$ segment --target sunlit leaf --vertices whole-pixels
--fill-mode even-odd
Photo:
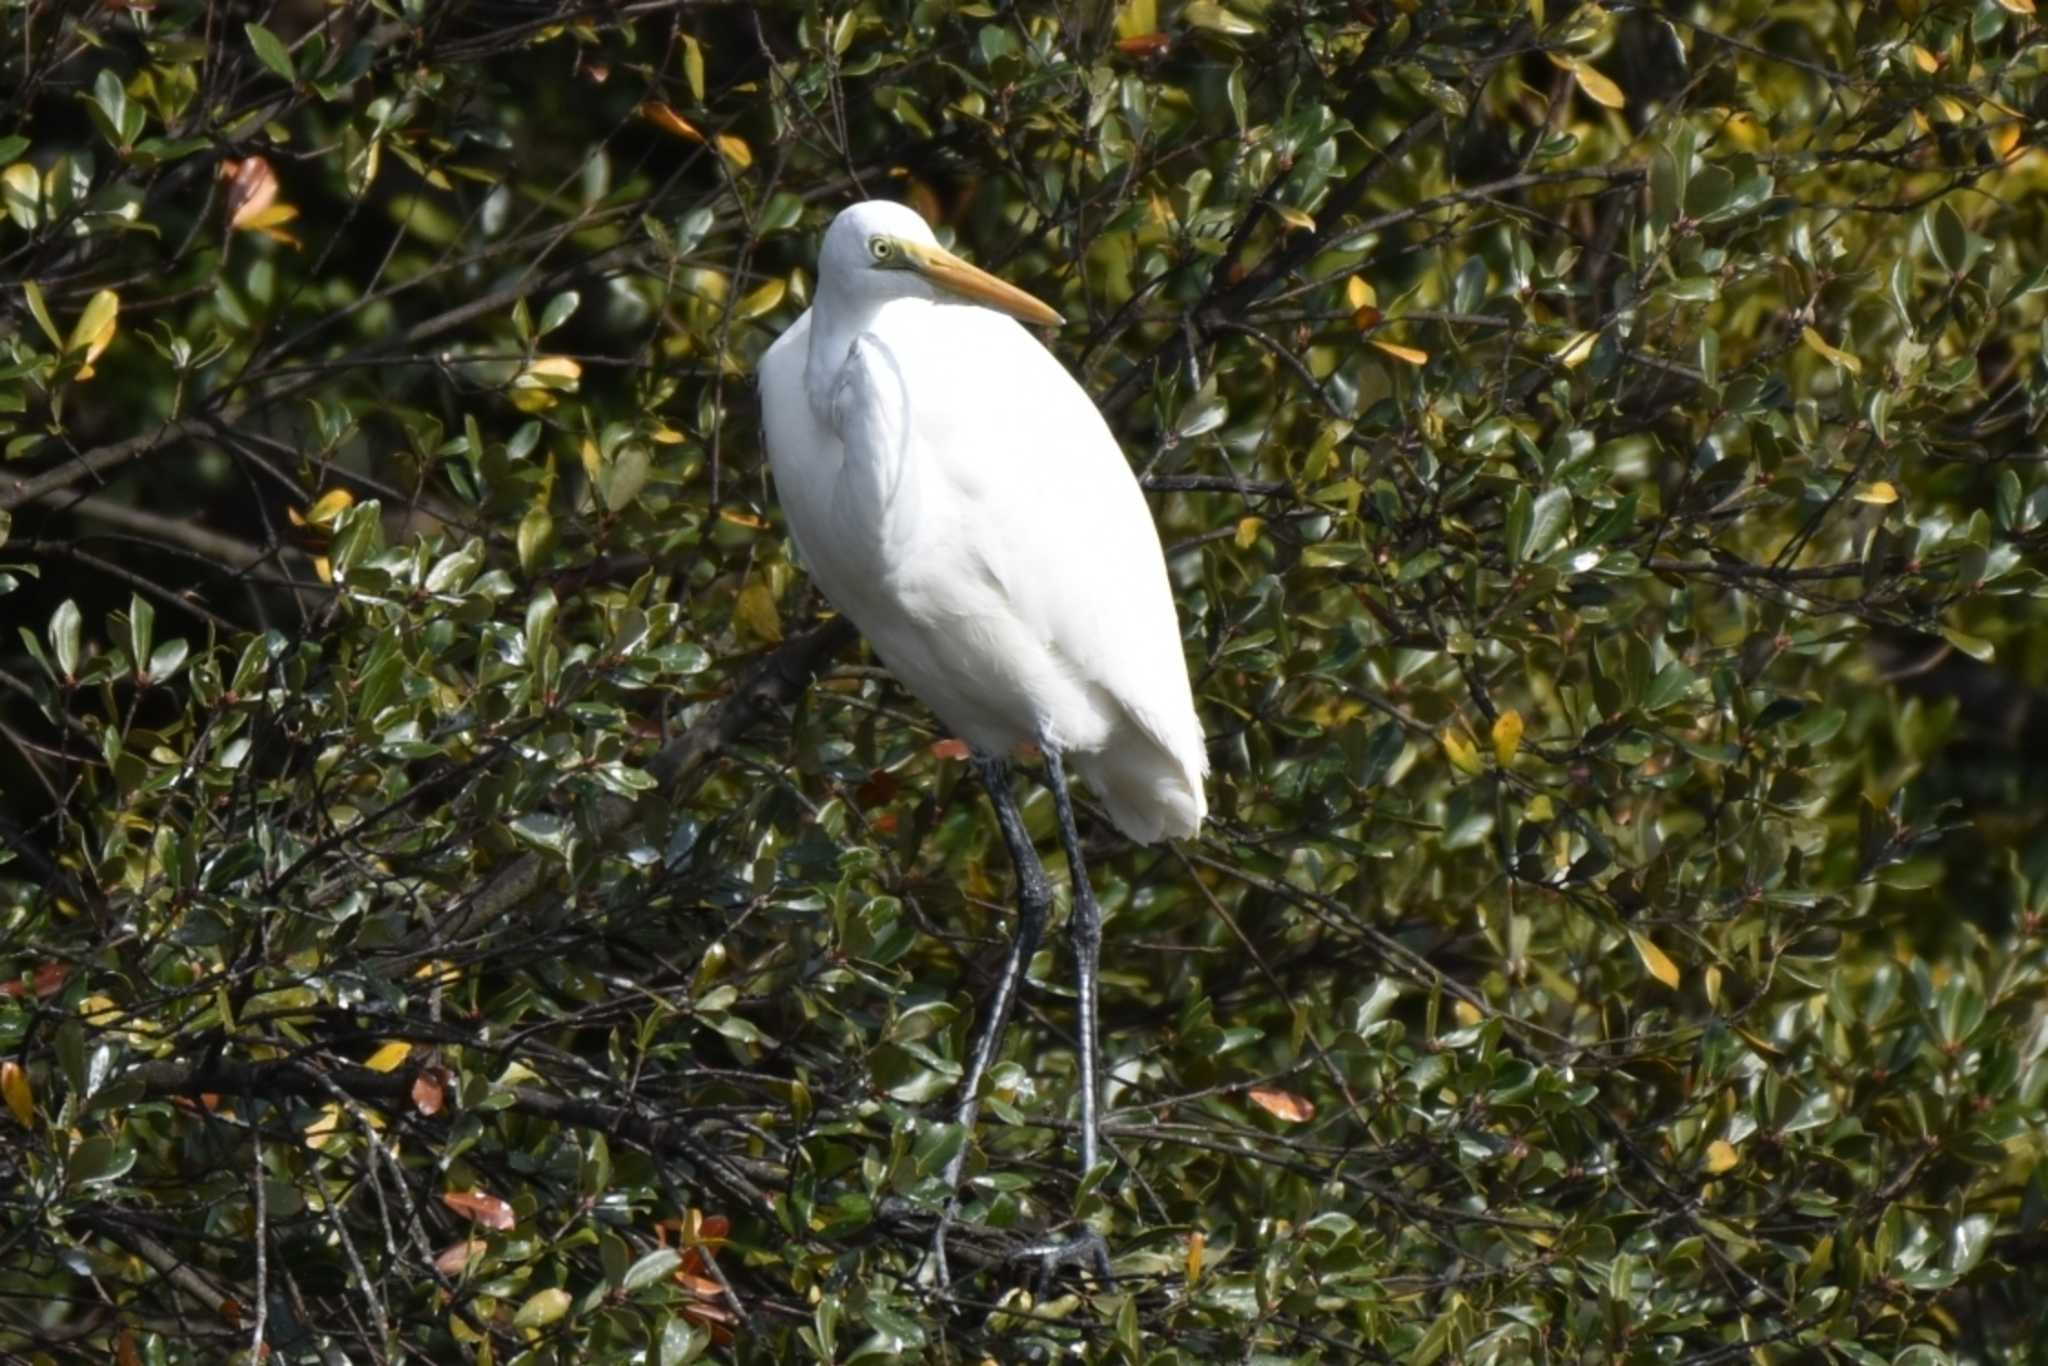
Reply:
[[[1861,361],[1856,356],[1832,346],[1814,327],[1808,326],[1802,329],[1802,340],[1808,348],[1833,363],[1853,373],[1860,373],[1862,369]]]
[[[1677,965],[1654,943],[1642,933],[1631,930],[1629,936],[1646,970],[1657,980],[1667,987],[1676,990],[1680,984],[1681,975]]]
[[[449,1209],[488,1229],[503,1231],[512,1229],[516,1221],[514,1212],[510,1204],[499,1197],[480,1191],[450,1191],[442,1194],[441,1200]]]
[[[1491,738],[1496,758],[1501,765],[1506,766],[1513,760],[1520,746],[1524,727],[1523,719],[1516,709],[1506,709],[1499,714],[1492,727]]]
[[[1306,1122],[1314,1118],[1316,1111],[1312,1101],[1297,1094],[1270,1087],[1252,1087],[1246,1094],[1260,1108],[1277,1118],[1289,1123]]]

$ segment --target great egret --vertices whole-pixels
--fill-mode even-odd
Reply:
[[[1046,923],[1051,889],[1014,801],[1003,756],[1028,741],[1041,749],[1072,881],[1081,1082],[1080,1165],[1085,1176],[1098,1157],[1096,984],[1101,915],[1088,880],[1064,771],[1070,761],[1122,832],[1141,843],[1194,834],[1206,813],[1204,737],[1193,702],[1161,545],[1136,479],[1093,402],[1054,357],[1015,320],[1053,326],[1062,320],[1049,306],[942,249],[921,216],[899,204],[871,201],[841,211],[824,236],[812,306],[775,341],[759,366],[765,435],[777,487],[800,558],[830,601],[857,625],[892,671],[970,746],[1018,876],[1019,917],[1013,943],[971,1049],[957,1119],[971,1136],[980,1087]],[[965,1143],[945,1174],[956,1190],[966,1157]],[[943,1278],[944,1220],[936,1242]]]

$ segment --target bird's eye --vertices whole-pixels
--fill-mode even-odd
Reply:
[[[886,238],[876,237],[870,240],[870,250],[874,260],[883,261],[888,259],[892,251],[892,246]]]

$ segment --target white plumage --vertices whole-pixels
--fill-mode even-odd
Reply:
[[[760,368],[767,445],[780,498],[801,559],[832,603],[859,627],[891,670],[955,733],[984,754],[1001,757],[1024,741],[1054,746],[1087,781],[1118,827],[1138,842],[1194,834],[1205,814],[1206,757],[1157,531],[1134,475],[1093,403],[1057,360],[1017,322],[985,304],[1047,322],[1052,310],[942,251],[919,215],[900,205],[872,201],[842,211],[825,234],[813,304],[771,347]]]

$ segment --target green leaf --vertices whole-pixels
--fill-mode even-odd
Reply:
[[[76,677],[80,655],[81,613],[74,600],[66,599],[53,612],[47,628],[47,638],[61,679],[68,680]]]
[[[668,1279],[682,1262],[682,1254],[673,1248],[663,1247],[648,1253],[637,1260],[626,1272],[621,1282],[621,1290],[628,1294],[652,1284]]]
[[[543,336],[561,326],[575,313],[580,303],[580,294],[572,290],[560,293],[553,297],[544,308],[536,336]]]
[[[568,1291],[558,1288],[548,1288],[535,1293],[522,1303],[512,1319],[514,1327],[522,1329],[540,1328],[555,1323],[567,1315],[574,1301]]]
[[[260,23],[249,22],[244,25],[245,32],[257,57],[265,66],[288,82],[296,82],[297,74],[289,50],[278,37]]]
[[[23,283],[24,296],[31,313],[53,346],[61,352],[64,348],[64,342],[48,310],[39,286],[31,279]]]

